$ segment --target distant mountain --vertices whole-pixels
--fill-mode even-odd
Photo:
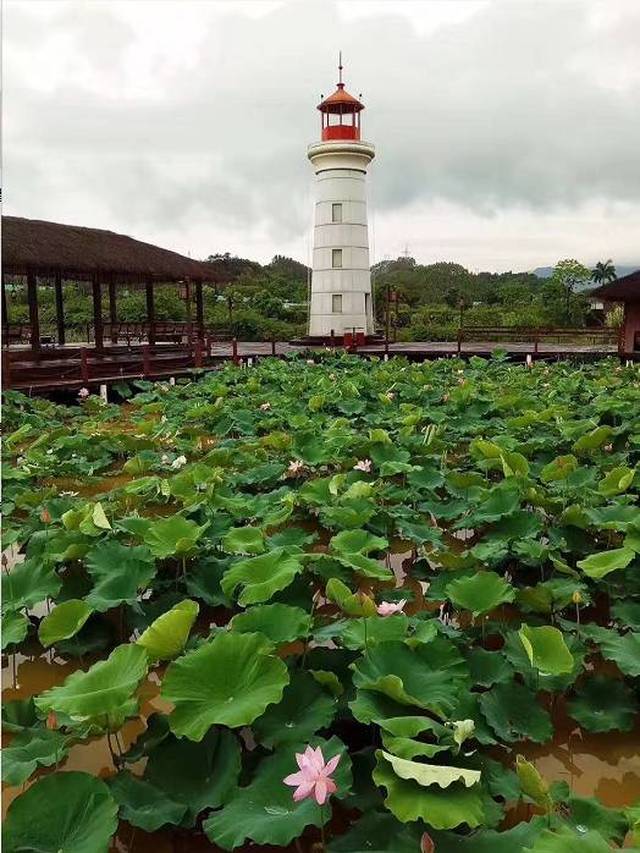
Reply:
[[[637,270],[640,269],[640,263],[633,265],[616,265],[616,271],[618,278],[620,278]],[[543,279],[548,278],[553,274],[554,267],[548,266],[543,267],[538,267],[532,271],[533,275]]]

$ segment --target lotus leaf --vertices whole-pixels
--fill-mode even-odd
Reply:
[[[635,552],[628,548],[625,547],[592,554],[576,563],[582,569],[585,574],[594,579],[600,579],[606,576],[613,571],[626,568],[635,557]]]
[[[386,539],[374,535],[365,530],[354,530],[344,530],[332,537],[329,543],[331,550],[345,554],[368,554],[372,551],[378,551],[383,550],[389,545]]]
[[[38,636],[42,645],[47,648],[62,640],[75,636],[85,623],[92,612],[92,608],[86,601],[75,599],[70,599],[61,603],[48,615],[41,622],[38,631]]]
[[[549,714],[536,702],[535,694],[521,685],[514,683],[509,684],[498,684],[489,691],[481,695],[479,701],[482,712],[487,721],[498,737],[508,742],[512,742],[527,739],[540,743],[548,741],[552,737],[553,729]]]
[[[232,728],[250,724],[263,713],[267,706],[280,701],[289,677],[285,664],[270,654],[270,646],[262,634],[239,634],[231,632],[217,634],[214,639],[170,664],[162,683],[162,696],[175,704],[170,720],[172,732],[199,742],[213,724],[225,725]]]
[[[36,708],[45,715],[51,711],[68,715],[79,720],[94,720],[102,725],[119,727],[124,717],[136,712],[137,706],[133,695],[147,671],[147,657],[145,651],[139,646],[128,644],[116,647],[107,659],[95,664],[87,671],[78,670],[67,677],[63,684],[46,691],[35,698]]]
[[[300,553],[291,553],[287,548],[280,548],[258,556],[236,561],[224,575],[221,584],[223,592],[230,597],[234,595],[239,586],[241,590],[238,600],[239,604],[246,605],[269,601],[275,593],[289,586],[303,567]]]
[[[595,641],[599,646],[601,654],[605,659],[614,661],[622,673],[631,677],[640,677],[640,632],[629,632],[623,635],[614,630],[611,630],[597,626],[586,626],[580,631],[584,636]]]
[[[270,748],[293,742],[298,743],[301,739],[307,740],[319,730],[330,724],[337,710],[336,699],[324,690],[311,675],[305,672],[300,672],[293,675],[289,684],[284,690],[282,700],[277,704],[269,706],[263,715],[253,722],[253,729],[257,740]]]
[[[499,652],[491,652],[481,648],[475,648],[466,656],[469,667],[472,681],[480,686],[489,687],[497,683],[504,683],[512,680],[513,674],[513,669],[504,656]]]
[[[403,824],[396,820],[394,816],[387,812],[369,811],[362,816],[345,834],[332,840],[328,846],[328,853],[418,853],[422,831],[418,825],[411,826]]]
[[[175,515],[168,518],[161,518],[154,521],[148,526],[144,534],[144,541],[156,558],[162,559],[176,555],[181,557],[190,553],[206,528],[199,527],[195,522],[180,515]]]
[[[16,734],[9,745],[3,747],[2,754],[2,780],[10,785],[21,785],[31,776],[38,766],[49,766],[60,763],[68,754],[67,738],[59,731],[39,727],[32,729],[26,729]]]
[[[406,780],[413,780],[424,786],[436,785],[444,789],[456,782],[460,782],[468,788],[480,781],[481,775],[480,771],[473,770],[457,767],[438,765],[433,765],[411,761],[396,756],[381,750],[381,755],[392,767],[397,776]]]
[[[2,617],[2,651],[11,645],[16,645],[22,642],[27,635],[29,626],[29,621],[23,613],[15,611],[10,611]]]
[[[255,527],[245,527],[243,528],[231,528],[223,539],[223,545],[224,549],[227,553],[238,554],[249,554],[256,555],[265,552],[265,538],[262,530]]]
[[[107,540],[96,545],[89,553],[86,559],[87,569],[94,582],[93,588],[86,598],[86,602],[96,610],[104,612],[125,602],[133,602],[137,600],[138,592],[150,583],[156,572],[155,562],[149,549],[144,546],[127,547],[114,540]]]
[[[456,579],[447,585],[446,590],[447,597],[458,607],[469,610],[476,616],[494,609],[502,603],[513,601],[515,595],[515,591],[512,586],[496,573],[484,571],[469,577]]]
[[[110,840],[117,827],[117,805],[104,782],[84,772],[64,772],[47,776],[39,780],[14,801],[9,808],[3,829],[3,850],[7,853],[19,853],[23,851],[37,851],[43,853],[107,853]]]
[[[2,575],[2,612],[4,613],[32,607],[48,597],[55,597],[59,592],[61,585],[61,579],[51,567],[41,560],[27,558],[21,563],[12,568],[10,572]]]
[[[199,611],[199,605],[190,599],[186,599],[158,617],[143,633],[135,642],[146,649],[150,661],[174,659],[183,650]]]
[[[133,775],[127,771],[122,771],[108,781],[109,788],[120,809],[120,816],[133,826],[139,827],[147,832],[154,832],[166,824],[180,824],[184,817],[187,810],[186,804],[175,802],[162,791],[151,784]]]
[[[633,728],[634,720],[639,708],[638,703],[633,693],[621,682],[608,677],[595,675],[583,684],[577,692],[575,698],[569,702],[567,708],[570,715],[585,729],[592,732],[629,731]]]
[[[518,634],[532,666],[539,670],[542,675],[558,675],[572,671],[574,666],[574,659],[565,642],[561,631],[554,627],[550,626],[531,627],[525,624],[521,628]]]
[[[459,693],[468,687],[468,670],[464,661],[454,645],[445,639],[438,638],[427,644],[421,644],[412,649],[408,645],[398,642],[381,643],[368,650],[367,655],[354,664],[354,684],[362,690],[380,693],[403,705],[411,705],[429,710],[442,717],[447,717],[457,702]]]
[[[522,853],[574,853],[578,849],[583,853],[611,853],[611,848],[601,835],[595,831],[577,832],[567,827],[562,827],[556,831],[544,830],[531,847],[524,848]]]
[[[234,616],[230,624],[231,631],[242,633],[260,633],[267,637],[274,645],[291,642],[301,637],[306,637],[310,631],[311,619],[308,613],[301,608],[283,604],[271,604],[251,607],[243,613]]]
[[[377,751],[377,766],[373,772],[373,779],[377,785],[386,789],[385,805],[397,819],[405,823],[422,819],[427,825],[436,829],[451,829],[466,823],[471,828],[481,825],[485,815],[482,790],[478,783],[469,787],[460,782],[451,784],[444,790],[438,786],[425,787],[412,779],[403,779],[396,775],[391,764],[385,759],[383,752]]]

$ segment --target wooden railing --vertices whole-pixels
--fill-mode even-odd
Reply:
[[[619,350],[621,346],[621,329],[606,327],[576,328],[555,327],[527,328],[499,327],[483,327],[467,326],[458,328],[457,337],[457,349],[460,353],[464,342],[490,342],[531,343],[533,347],[533,353],[537,353],[543,344],[572,344],[581,346],[608,347],[616,346]]]

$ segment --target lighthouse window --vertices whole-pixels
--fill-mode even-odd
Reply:
[[[332,223],[342,223],[342,203],[332,203]]]
[[[342,313],[342,295],[338,294],[334,294],[332,297],[332,313]]]
[[[332,249],[332,268],[342,268],[342,249]]]

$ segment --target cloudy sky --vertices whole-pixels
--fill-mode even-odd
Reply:
[[[573,256],[588,264],[611,256],[618,264],[640,263],[640,2],[634,0],[211,0],[6,0],[4,7],[4,213],[112,229],[199,257],[222,250],[265,261],[277,252],[308,261],[311,208],[311,170],[304,151],[320,134],[316,102],[335,87],[337,50],[343,50],[347,88],[365,101],[364,137],[377,145],[370,177],[370,224],[373,261],[408,251],[420,261],[455,260],[475,270],[528,269]]]

